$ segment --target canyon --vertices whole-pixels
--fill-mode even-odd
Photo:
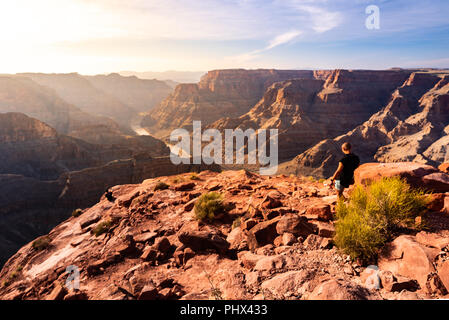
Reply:
[[[180,83],[173,90],[166,82],[116,74],[89,76],[77,74],[48,74],[26,73],[0,76],[0,267],[0,299],[206,299],[217,298],[242,299],[422,299],[446,297],[449,290],[446,253],[449,234],[449,177],[446,172],[449,159],[449,75],[446,70],[396,69],[386,70],[311,70],[237,69],[208,71],[198,83]],[[333,217],[337,201],[335,193],[316,179],[330,177],[342,156],[339,146],[349,141],[364,164],[356,173],[356,182],[360,184],[386,176],[401,176],[414,186],[436,194],[434,202],[427,212],[431,224],[428,230],[399,236],[388,245],[412,252],[404,257],[409,263],[420,252],[427,252],[428,269],[415,276],[394,257],[382,254],[379,261],[385,284],[381,291],[373,291],[364,285],[368,270],[339,251],[332,241],[335,231]],[[245,164],[233,167],[187,161],[175,165],[171,160],[168,138],[173,129],[192,131],[193,121],[201,121],[204,129],[278,130],[278,150],[280,165],[277,174],[266,176],[255,173],[259,168]],[[199,222],[194,216],[194,204],[203,193],[218,191],[233,209],[212,223]],[[70,291],[64,287],[65,267],[75,265],[81,272],[81,290]],[[110,226],[106,232],[98,235],[94,231],[105,225]],[[41,250],[35,246],[40,242],[47,244]]]

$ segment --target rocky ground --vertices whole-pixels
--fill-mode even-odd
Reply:
[[[429,224],[427,230],[401,235],[389,244],[379,258],[379,272],[356,263],[334,246],[332,240],[334,233],[333,214],[337,196],[322,183],[294,176],[264,177],[244,171],[225,171],[221,173],[205,171],[197,175],[187,174],[146,180],[141,184],[113,186],[111,196],[101,198],[99,203],[56,227],[48,234],[25,246],[7,262],[0,273],[0,299],[266,299],[420,299],[445,297],[449,288],[449,193],[436,193],[427,218]],[[210,191],[220,192],[232,209],[226,214],[218,216],[210,223],[202,223],[194,218],[194,203],[200,195]],[[76,266],[80,273],[80,290],[66,289],[67,266]],[[411,168],[409,173],[419,181],[419,174],[430,179],[428,171]],[[161,181],[167,182],[169,189],[155,190],[155,186]],[[439,175],[438,186],[448,177]],[[371,287],[379,279],[379,290]],[[408,167],[404,165],[401,170],[406,171]],[[369,166],[369,170],[379,170]],[[366,178],[370,174],[360,174]]]

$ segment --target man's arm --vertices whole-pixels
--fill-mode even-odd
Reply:
[[[336,180],[335,179],[339,177],[343,169],[343,163],[341,162],[339,162],[339,165],[337,169],[331,179],[331,183],[332,183]]]

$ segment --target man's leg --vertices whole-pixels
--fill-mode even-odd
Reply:
[[[338,191],[338,200],[342,200],[344,201],[348,200],[344,197],[343,193],[345,188],[341,187]]]

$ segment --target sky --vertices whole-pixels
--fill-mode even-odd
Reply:
[[[33,72],[78,72],[84,74],[111,73],[125,70],[140,71],[201,71],[230,68],[325,69],[343,68],[354,69],[371,69],[429,67],[449,68],[449,0],[38,0],[1,0],[0,5],[0,73]],[[366,20],[372,17],[373,11],[366,12],[367,7],[375,5],[379,10],[379,29],[366,28]]]

